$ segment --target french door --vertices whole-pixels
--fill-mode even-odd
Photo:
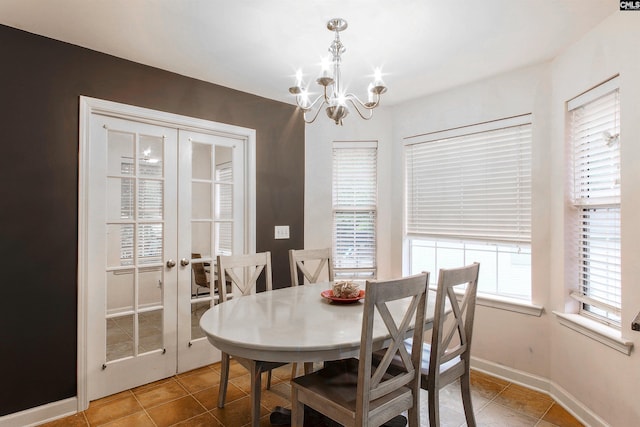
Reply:
[[[84,238],[86,259],[80,258],[80,271],[86,271],[80,287],[86,292],[86,307],[79,312],[86,315],[86,333],[79,336],[79,341],[86,338],[86,402],[94,399],[182,372],[219,360],[220,354],[207,340],[199,327],[199,320],[204,311],[217,302],[215,287],[215,256],[221,254],[241,253],[251,250],[247,234],[246,138],[231,134],[205,132],[130,118],[93,113],[90,118],[89,140],[86,144],[85,191],[86,234]]]

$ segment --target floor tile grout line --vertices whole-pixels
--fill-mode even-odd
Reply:
[[[536,417],[519,410],[513,408],[505,405],[499,402],[492,402],[499,406],[503,408],[505,408],[514,412],[532,419],[536,420],[536,425],[543,419],[540,417]]]
[[[132,395],[154,426],[158,425],[151,417],[148,410],[173,401],[189,396],[194,399],[203,410],[203,412],[183,420],[178,420],[177,423],[185,422],[203,415],[206,413],[222,426],[227,427],[213,412],[215,408],[209,410],[200,400],[196,398],[195,393],[199,393],[209,388],[214,389],[217,384],[197,390],[192,391],[185,386],[180,380],[182,378],[187,378],[192,375],[185,375],[179,378],[177,374],[171,377],[169,381],[175,381],[186,394],[177,398],[169,400],[160,404],[147,408],[143,405],[133,389],[129,389],[123,398]],[[552,399],[547,408],[539,418],[532,415],[502,404],[497,401],[498,397],[511,387],[515,383],[507,382],[499,391],[482,406],[475,410],[473,414],[478,415],[483,411],[492,403],[508,409],[525,416],[535,421],[534,426],[538,426],[543,422],[547,422],[543,418],[551,409],[556,402]],[[94,427],[89,421],[86,410],[82,412],[82,417],[87,426]],[[143,389],[144,391],[151,390],[165,385],[170,382],[168,381],[156,386]],[[275,375],[280,379],[280,383],[284,383],[291,380]],[[217,372],[213,364],[205,366],[210,370]],[[136,413],[126,415],[108,422],[114,422]],[[261,407],[269,412],[271,410],[261,403]],[[251,396],[242,390],[245,394],[239,399]],[[107,404],[115,401],[119,399],[113,399],[103,403]],[[465,426],[466,421],[460,425]],[[550,425],[556,425],[549,422]]]
[[[138,403],[142,408],[142,409],[147,416],[151,421],[153,424],[153,425],[157,427],[157,423],[155,421],[148,412],[147,410],[142,404],[136,395],[132,391],[132,393],[134,396],[134,397]]]

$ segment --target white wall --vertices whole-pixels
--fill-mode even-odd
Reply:
[[[394,147],[398,154],[393,158],[400,159],[393,166],[395,176],[402,176],[402,142],[404,138],[418,134],[446,129],[529,113],[533,113],[533,174],[532,275],[532,292],[533,304],[548,307],[549,260],[547,251],[549,215],[545,201],[549,196],[549,166],[546,155],[549,143],[548,132],[548,103],[550,92],[548,64],[542,64],[502,75],[403,104],[394,109],[393,123]],[[549,364],[548,313],[544,313],[541,318],[479,306],[477,310],[474,343],[474,356],[542,377],[549,377]],[[395,179],[392,193],[396,199],[393,204],[396,208],[392,216],[395,220],[392,226],[394,236],[402,237],[402,207],[403,181]],[[397,260],[401,241],[399,241],[394,254]]]
[[[305,140],[305,228],[305,249],[332,247],[332,141],[378,141],[378,189],[379,205],[377,214],[378,248],[377,260],[378,264],[378,279],[389,278],[392,273],[390,265],[392,259],[390,227],[391,222],[389,206],[387,202],[390,198],[392,175],[388,164],[393,152],[392,148],[391,117],[390,111],[381,106],[375,110],[372,120],[367,121],[363,120],[353,112],[344,120],[345,126],[338,126],[321,112],[315,123],[306,125]]]
[[[621,81],[620,93],[621,111],[621,179],[622,205],[621,209],[623,306],[622,311],[622,336],[633,341],[636,348],[640,343],[640,333],[629,330],[631,322],[640,309],[640,289],[637,285],[640,269],[640,226],[637,219],[640,206],[640,55],[640,13],[619,12],[615,13],[552,62],[551,131],[552,144],[549,158],[553,182],[561,183],[566,173],[564,148],[562,142],[564,138],[564,102],[619,73]],[[551,339],[550,378],[601,417],[612,426],[630,426],[640,424],[640,407],[638,393],[640,381],[640,357],[635,349],[631,356],[624,355],[551,321],[549,333]],[[564,242],[560,237],[564,232],[565,217],[564,194],[555,190],[548,201],[551,213],[551,218],[550,275],[551,300],[549,310],[564,310],[568,284],[565,261],[567,255]]]
[[[375,139],[380,141],[379,172],[380,191],[379,260],[382,277],[403,275],[402,247],[403,189],[402,143],[403,137],[527,113],[533,113],[532,303],[545,307],[542,317],[537,317],[482,306],[477,309],[473,356],[506,368],[504,372],[519,372],[538,380],[535,385],[549,391],[569,409],[593,425],[630,426],[640,423],[640,409],[637,392],[640,381],[640,356],[635,352],[627,356],[559,324],[552,311],[574,308],[568,297],[568,288],[574,284],[565,279],[565,241],[564,237],[565,199],[564,186],[566,171],[564,132],[564,102],[618,73],[621,75],[622,225],[623,336],[640,346],[640,333],[630,331],[630,322],[640,309],[640,288],[634,279],[640,276],[640,226],[637,220],[640,202],[640,12],[616,12],[551,62],[515,71],[399,105],[374,117],[374,121],[364,124],[359,118],[349,117],[342,129],[325,120],[306,127],[305,247],[331,246],[331,140]]]

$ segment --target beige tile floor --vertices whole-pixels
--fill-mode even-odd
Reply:
[[[113,395],[91,402],[89,408],[84,412],[43,425],[48,427],[67,426],[153,427],[174,426],[187,426],[242,427],[250,422],[249,405],[250,375],[239,365],[232,362],[226,407],[222,409],[217,408],[219,377],[219,364],[215,364]],[[474,371],[472,375],[472,398],[478,426],[505,427],[559,427],[583,426],[577,420],[545,394]],[[277,405],[289,407],[291,366],[287,365],[274,370],[271,390],[263,390],[261,404],[261,426],[270,426],[269,417],[270,410]],[[458,427],[466,425],[460,397],[459,384],[454,383],[442,389],[440,406],[442,427]],[[421,408],[422,426],[428,426],[427,393],[423,391],[421,397],[422,404]]]

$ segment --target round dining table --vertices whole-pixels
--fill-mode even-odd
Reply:
[[[213,346],[230,355],[255,361],[257,365],[264,365],[270,362],[299,363],[326,362],[359,356],[362,321],[364,312],[362,299],[346,302],[328,298],[322,295],[333,289],[333,282],[319,282],[252,294],[228,300],[210,308],[201,317],[200,326]],[[374,314],[380,318],[374,322],[374,350],[388,346],[390,339],[387,330],[377,312]],[[387,303],[389,310],[398,325],[410,302],[408,298]],[[252,426],[259,426],[259,396],[252,387],[251,398]],[[434,295],[428,295],[424,327],[431,329],[434,317]],[[260,375],[253,379],[260,387]]]
[[[200,321],[200,326],[213,346],[226,353],[244,358],[269,362],[319,362],[357,357],[360,345],[363,310],[362,300],[347,303],[334,301],[321,295],[323,291],[331,290],[333,282],[320,282],[257,293],[230,300],[212,307],[203,314]],[[375,322],[374,333],[375,348],[383,348],[388,345],[388,331],[381,322]],[[409,298],[389,303],[389,309],[398,324],[409,303]],[[426,328],[430,330],[434,311],[434,299],[432,295],[427,299]]]

